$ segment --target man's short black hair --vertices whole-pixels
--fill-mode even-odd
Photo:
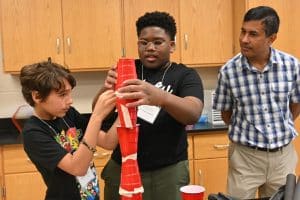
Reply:
[[[153,11],[155,12],[147,12],[136,21],[137,34],[139,38],[141,32],[144,28],[152,26],[159,27],[165,30],[166,33],[170,36],[171,40],[175,40],[176,30],[176,23],[173,17],[169,14],[165,12]]]
[[[255,20],[261,20],[265,27],[265,32],[266,36],[270,36],[273,34],[278,32],[279,28],[280,21],[279,17],[277,13],[273,8],[266,6],[258,6],[247,11],[247,12],[244,17],[244,22]]]

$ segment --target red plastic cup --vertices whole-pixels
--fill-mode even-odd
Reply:
[[[133,102],[136,100],[128,99],[123,99],[117,98],[117,109],[119,114],[120,120],[120,125],[129,128],[131,128],[135,126],[137,119],[137,110],[134,106],[134,108],[127,108],[126,105],[128,103]],[[135,79],[137,78],[135,62],[134,59],[124,58],[120,58],[117,64],[117,75],[118,73],[117,82],[115,88],[116,89],[120,88],[122,84],[125,80],[131,79]]]
[[[129,159],[122,163],[121,172],[120,188],[121,188],[126,191],[134,193],[132,192],[134,192],[140,188],[142,188],[142,183],[141,179],[138,165],[137,160],[136,160]]]
[[[182,199],[185,200],[202,200],[204,199],[204,195],[205,189],[203,186],[195,185],[187,185],[180,188],[180,190],[182,195]]]
[[[136,107],[132,107],[130,108],[126,107],[126,103],[130,102],[129,101],[124,99],[117,98],[116,105],[119,117],[120,125],[121,127],[132,128],[136,126],[137,120],[137,109]]]
[[[121,147],[121,153],[123,157],[128,155],[137,153],[138,135],[139,129],[139,125],[137,125],[132,128],[121,127],[117,127],[117,131],[119,139],[120,149]]]
[[[134,59],[124,58],[120,58],[117,64],[117,72],[118,76],[117,78],[116,89],[118,89],[122,84],[125,80],[131,79],[135,79],[137,78],[135,62]]]

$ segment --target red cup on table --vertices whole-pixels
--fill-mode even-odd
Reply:
[[[204,199],[204,195],[205,189],[203,186],[197,185],[187,185],[182,187],[181,186],[180,190],[182,197],[183,200],[202,200]]]

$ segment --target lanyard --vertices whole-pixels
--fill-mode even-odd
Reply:
[[[165,68],[161,81],[162,85],[166,74],[168,70],[172,65],[171,61],[170,63],[169,61],[164,67],[166,67],[166,70]],[[144,79],[144,75],[143,70],[144,72],[144,67],[142,63],[142,77],[141,77],[143,81]]]

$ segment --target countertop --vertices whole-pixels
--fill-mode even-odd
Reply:
[[[9,118],[1,118],[0,121],[0,145],[11,144],[21,144],[22,142],[22,136],[12,122],[13,121]],[[186,128],[188,134],[200,134],[205,132],[206,134],[208,131],[227,130],[227,126],[223,125],[214,125],[210,123],[197,123],[193,125],[187,125]]]
[[[214,125],[211,123],[207,122],[205,123],[197,123],[193,125],[187,125],[186,128],[188,134],[190,133],[194,133],[199,132],[200,135],[201,133],[202,132],[222,130],[226,130],[229,128],[225,125]]]

